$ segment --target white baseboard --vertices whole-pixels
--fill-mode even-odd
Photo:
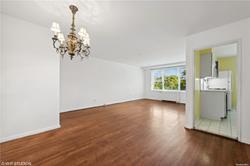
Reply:
[[[98,104],[94,105],[95,104],[86,106],[72,108],[68,109],[61,110],[60,113],[74,111],[78,110],[91,108],[96,107],[105,106],[103,105],[107,106],[109,105],[122,103],[132,101],[143,99],[146,99],[143,97],[137,97],[139,98],[134,98],[130,99],[120,100],[112,102],[110,102],[102,104]]]
[[[37,134],[51,130],[60,128],[61,127],[59,123],[58,125],[51,126],[40,129],[30,131],[22,133],[9,136],[2,138],[0,138],[0,143],[1,143],[13,140],[24,137],[32,135]]]
[[[163,99],[155,97],[146,97],[143,99],[147,99],[161,101],[166,101],[175,102],[181,104],[186,104],[186,102],[182,100],[179,101],[174,99],[166,99],[168,98],[164,99]]]
[[[250,140],[248,139],[241,138],[243,139],[239,140],[240,142],[250,145]]]

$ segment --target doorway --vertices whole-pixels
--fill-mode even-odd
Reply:
[[[194,50],[195,70],[195,78],[194,101],[194,128],[202,131],[215,134],[234,139],[238,140],[238,114],[239,110],[237,109],[238,97],[238,64],[239,54],[238,43],[229,43],[231,44],[226,44],[198,50]]]

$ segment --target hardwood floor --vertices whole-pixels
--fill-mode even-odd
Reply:
[[[217,136],[191,130],[184,129],[184,105],[168,102],[164,102],[148,100],[140,100],[136,101],[79,111],[70,112],[61,114],[61,128],[59,129],[19,139],[1,144],[1,161],[31,161],[33,165],[41,165],[45,166],[50,165],[70,166],[77,165],[117,165],[147,165],[149,166],[158,165],[169,166],[167,165],[196,166],[210,165],[213,166],[226,166],[238,164],[250,164],[250,146]]]

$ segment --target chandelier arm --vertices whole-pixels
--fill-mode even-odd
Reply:
[[[67,47],[65,47],[64,53],[68,52],[67,51]]]
[[[65,55],[66,51],[65,46],[61,45],[59,48],[60,52],[60,55],[63,57]]]
[[[85,53],[85,48],[84,46],[82,50],[81,48],[81,54],[84,55]]]
[[[56,42],[58,41],[57,37],[54,36],[52,39],[53,43],[53,47],[56,49],[60,48],[58,47],[56,47]]]
[[[82,50],[82,46],[83,44],[81,40],[79,40],[78,43],[78,51],[77,49],[78,56],[80,54]]]
[[[84,56],[81,54],[79,54],[81,61],[84,59]]]
[[[89,46],[85,46],[83,50],[82,49],[82,53],[86,54],[85,55],[85,56],[89,56],[88,55],[90,52],[90,47]]]
[[[65,53],[68,52],[68,48],[66,44],[64,51]]]
[[[90,53],[90,47],[88,45],[86,51],[87,49],[86,53],[87,51],[86,56],[88,57]]]
[[[84,50],[82,50],[81,55],[81,56],[86,57],[87,57],[89,53],[88,52],[86,49]]]

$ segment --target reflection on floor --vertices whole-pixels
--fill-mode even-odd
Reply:
[[[226,119],[218,120],[213,120],[201,118],[200,120],[196,120],[195,123],[195,127],[196,129],[212,133],[217,134],[235,139],[237,139],[237,120],[236,115],[237,117],[236,111],[229,111]]]

